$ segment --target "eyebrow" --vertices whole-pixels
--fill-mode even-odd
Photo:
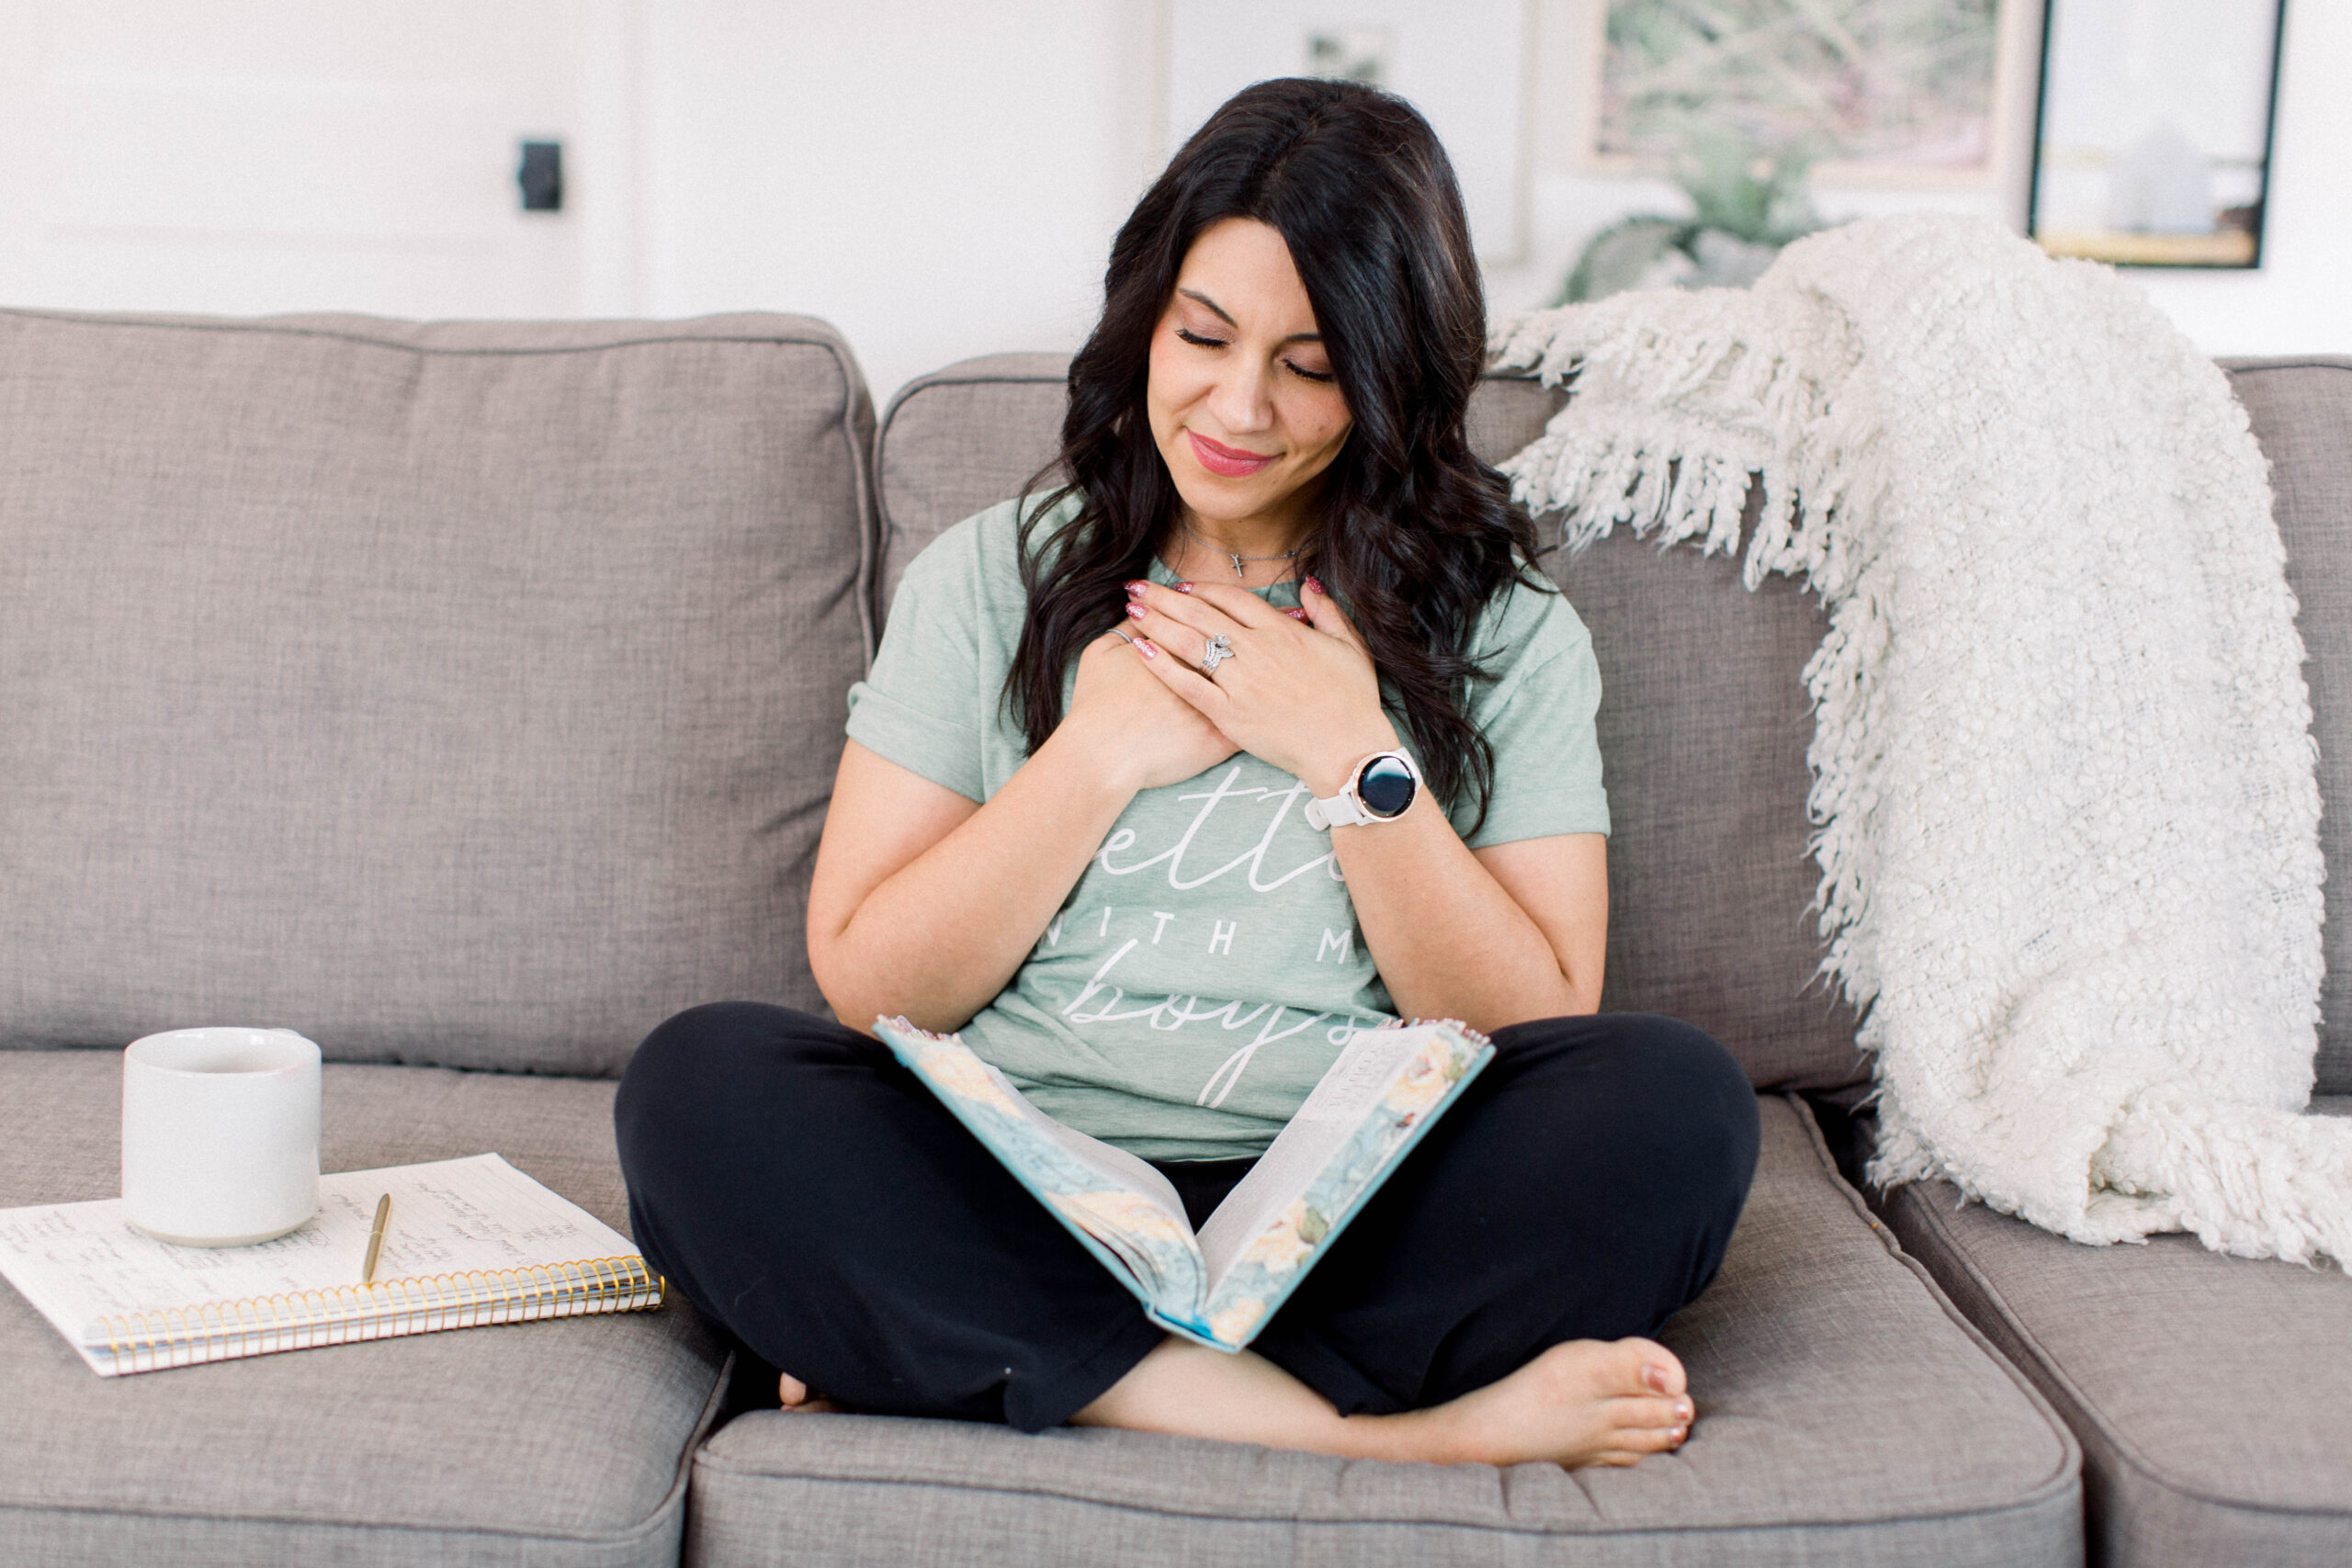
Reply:
[[[1229,325],[1238,330],[1238,324],[1230,314],[1207,296],[1193,289],[1180,288],[1177,292],[1208,309]],[[1286,344],[1293,343],[1320,344],[1322,340],[1319,333],[1303,333],[1289,335],[1281,341]]]

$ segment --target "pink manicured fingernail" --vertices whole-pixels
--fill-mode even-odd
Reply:
[[[1295,608],[1286,608],[1284,614],[1297,621],[1306,622],[1309,620],[1309,616],[1303,609]]]
[[[1645,1383],[1660,1393],[1666,1393],[1668,1385],[1667,1374],[1661,1367],[1652,1365],[1645,1368],[1644,1377]]]
[[[1157,659],[1159,650],[1148,639],[1138,637],[1133,640],[1135,645],[1146,659]]]
[[[1126,614],[1132,618],[1138,620],[1142,619],[1148,615],[1148,611],[1141,604],[1131,601],[1126,607]]]
[[[1178,592],[1188,594],[1193,593],[1193,584],[1188,581],[1181,581],[1173,585]]]
[[[1125,583],[1125,592],[1132,598],[1139,598],[1146,591],[1148,584],[1140,580]]]
[[[1327,592],[1319,581],[1315,576],[1309,575],[1304,581],[1304,585],[1306,589],[1318,594],[1322,594]]]

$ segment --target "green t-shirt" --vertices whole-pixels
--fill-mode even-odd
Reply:
[[[1305,784],[1244,751],[1182,783],[1140,793],[1127,807],[1011,985],[961,1030],[964,1040],[1055,1118],[1148,1160],[1239,1158],[1263,1152],[1357,1028],[1388,1021],[1391,1004],[1364,945],[1328,836],[1304,822]],[[880,757],[984,804],[1027,759],[1003,694],[1025,613],[1014,503],[1005,502],[947,530],[908,567],[870,677],[851,690],[848,735]],[[1497,679],[1471,684],[1471,714],[1495,751],[1493,797],[1472,848],[1545,836],[1609,831],[1593,717],[1600,687],[1587,630],[1562,595],[1521,585],[1506,590],[1483,611],[1473,650]],[[1265,591],[1275,604],[1296,604],[1295,584]],[[1453,819],[1465,830],[1476,808],[1464,802]]]

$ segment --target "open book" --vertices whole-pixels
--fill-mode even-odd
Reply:
[[[1194,1235],[1174,1187],[1145,1160],[1054,1122],[957,1038],[922,1032],[903,1019],[882,1019],[875,1032],[976,1136],[1143,1303],[1148,1316],[1176,1334],[1227,1352],[1246,1348],[1386,1177],[1495,1053],[1486,1038],[1453,1021],[1424,1022],[1358,1032],[1281,1134]]]
[[[628,1239],[492,1153],[458,1159],[322,1176],[320,1213],[291,1234],[254,1247],[207,1248],[171,1246],[131,1229],[118,1199],[0,1210],[0,1269],[98,1374],[110,1376],[318,1346],[540,1318],[633,1310],[659,1305],[662,1288]],[[359,1283],[376,1204],[388,1192],[393,1201],[372,1284]]]

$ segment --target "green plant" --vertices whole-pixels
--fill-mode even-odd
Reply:
[[[1784,147],[1764,159],[1737,140],[1719,134],[1693,137],[1674,166],[1675,180],[1692,202],[1696,225],[1724,231],[1748,243],[1781,246],[1820,226],[1806,196],[1805,184],[1813,161],[1811,151],[1801,143]]]
[[[1763,158],[1737,139],[1716,132],[1687,135],[1671,168],[1672,176],[1692,205],[1691,216],[1681,218],[1655,214],[1634,215],[1604,228],[1588,243],[1552,303],[1580,303],[1638,288],[1738,287],[1753,281],[1787,243],[1821,226],[1806,195],[1805,183],[1813,160],[1810,149],[1794,143]]]

